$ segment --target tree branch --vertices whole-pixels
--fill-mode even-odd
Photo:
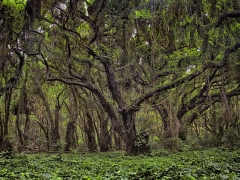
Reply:
[[[0,96],[4,95],[2,94],[4,93],[11,89],[17,84],[20,77],[22,73],[22,70],[24,66],[24,56],[16,49],[14,49],[14,51],[18,57],[19,61],[18,67],[15,73],[16,74],[12,76],[7,82],[6,86],[4,87],[0,87]]]
[[[168,84],[163,86],[160,85],[155,87],[136,99],[128,106],[127,110],[131,110],[136,111],[140,108],[139,106],[146,100],[152,97],[154,94],[162,92],[166,90],[174,88],[184,83],[192,80],[201,74],[207,69],[212,68],[223,68],[227,63],[228,58],[230,53],[232,53],[238,50],[239,47],[240,49],[240,43],[236,43],[233,47],[229,48],[226,49],[224,55],[220,64],[208,63],[201,68],[203,69],[195,71],[194,73]]]
[[[107,77],[108,87],[111,92],[113,97],[116,101],[118,103],[119,109],[121,109],[125,106],[126,102],[125,102],[119,89],[114,70],[111,64],[110,63],[108,58],[101,57],[89,46],[85,46],[86,51],[94,58],[100,61],[104,67],[105,71]]]
[[[220,27],[225,19],[228,18],[239,18],[240,16],[240,8],[239,10],[231,11],[232,12],[227,12],[222,15],[221,15],[216,24],[215,27]]]
[[[194,122],[194,120],[198,118],[199,114],[203,114],[202,113],[210,108],[210,105],[199,104],[198,110],[198,114],[197,112],[194,112],[191,116],[187,118],[187,123],[191,123],[190,124]],[[229,98],[240,95],[240,84],[239,86],[228,93],[225,95]],[[211,96],[213,101],[212,100],[212,104],[214,104],[220,102],[221,102],[221,95],[219,94],[215,94]]]
[[[200,91],[199,94],[198,94],[192,98],[192,99],[185,103],[183,103],[179,110],[178,109],[177,116],[180,121],[184,115],[189,111],[193,109],[204,102],[205,102],[206,98],[207,100],[207,95],[203,95],[209,91],[207,91],[208,89],[208,85],[209,85],[208,81],[211,82],[214,78],[218,70],[219,69],[214,69],[211,75],[208,80],[205,81],[205,84]]]
[[[234,46],[227,49],[226,49],[223,57],[221,62],[218,64],[212,62],[208,62],[206,63],[206,67],[211,68],[216,68],[220,69],[224,67],[226,64],[230,53],[236,52],[240,47],[240,43],[236,43]]]
[[[136,111],[140,108],[139,107],[141,104],[142,103],[153,96],[154,94],[162,92],[166,90],[174,88],[184,83],[192,80],[201,74],[202,74],[204,70],[205,72],[205,68],[201,69],[203,70],[194,71],[196,72],[185,77],[163,86],[161,85],[159,85],[153,88],[146,93],[136,99],[129,105],[128,110],[132,110]]]

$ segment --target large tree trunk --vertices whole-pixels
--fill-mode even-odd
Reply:
[[[128,111],[127,113],[123,113],[122,116],[124,124],[125,132],[124,130],[125,135],[126,151],[128,155],[134,155],[145,154],[149,154],[150,152],[150,147],[148,143],[149,135],[148,133],[144,131],[140,131],[139,134],[137,134],[135,124],[135,112],[133,111]]]
[[[160,115],[162,120],[163,126],[164,137],[166,138],[170,138],[171,134],[170,136],[169,127],[169,123],[168,119],[169,117],[167,109],[161,104],[158,106],[157,107],[156,103],[154,103],[154,106],[156,110],[157,110]]]
[[[86,135],[87,133],[88,148],[90,152],[96,152],[97,150],[97,146],[95,134],[93,120],[91,115],[87,112],[86,117],[87,115],[87,122],[84,122],[84,128]]]
[[[135,124],[135,114],[139,109],[138,103],[131,105],[127,109],[127,103],[125,99],[123,97],[119,89],[113,69],[109,62],[109,60],[103,59],[102,58],[102,63],[105,69],[107,77],[109,90],[110,90],[115,101],[117,102],[118,106],[118,114],[119,114],[121,118],[118,118],[114,110],[112,111],[114,112],[109,112],[112,108],[105,107],[106,103],[102,101],[103,108],[106,110],[109,115],[109,116],[112,121],[113,128],[117,131],[126,144],[126,150],[127,154],[132,155],[136,155],[140,154],[149,153],[150,149],[148,145],[148,136],[141,137],[141,134],[137,135]],[[101,97],[98,98],[101,100]]]
[[[124,113],[122,116],[122,117],[124,124],[125,131],[124,131],[126,139],[124,139],[126,144],[126,150],[127,154],[131,154],[136,155],[138,152],[138,144],[135,144],[135,142],[137,139],[137,135],[136,131],[134,118],[132,114],[128,113]]]

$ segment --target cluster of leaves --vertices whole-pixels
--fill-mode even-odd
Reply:
[[[76,154],[52,155],[43,154],[39,155],[16,155],[14,159],[6,159],[2,158],[0,161],[0,179],[239,179],[240,175],[239,165],[240,167],[240,151],[217,150],[212,149],[212,150],[175,153],[163,152],[156,152],[151,156],[125,156],[121,153],[103,153],[79,155]]]

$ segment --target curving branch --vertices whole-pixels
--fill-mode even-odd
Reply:
[[[92,20],[90,17],[86,16],[83,12],[79,11],[78,12],[79,17],[83,19],[83,20],[89,24],[94,31],[94,35],[93,36],[89,42],[89,44],[92,44],[97,39],[98,35],[99,29],[96,23],[96,20]]]
[[[15,71],[15,75],[12,76],[8,81],[5,87],[0,87],[0,96],[1,96],[6,92],[11,89],[15,86],[17,85],[18,81],[21,76],[24,65],[25,60],[24,59],[24,55],[23,55],[16,49],[14,49],[15,54],[18,56],[19,62],[17,70]]]
[[[172,81],[174,82],[161,86],[163,85],[159,85],[151,89],[147,92],[136,99],[128,106],[126,110],[129,111],[135,111],[139,110],[141,104],[145,101],[152,97],[154,95],[161,92],[177,87],[180,85],[185,83],[194,79],[204,72],[207,69],[205,68],[201,69],[203,70],[198,70],[194,72],[194,73],[182,78],[178,80]]]
[[[194,112],[191,116],[187,118],[186,122],[190,124],[194,122],[199,116],[201,114],[210,108],[210,105],[200,104],[198,106],[198,112]],[[226,94],[227,98],[229,98],[240,95],[240,85],[231,91],[227,93]],[[217,104],[215,103],[221,102],[221,95],[219,94],[213,94],[215,95],[211,95],[212,100],[212,104]]]
[[[218,70],[219,69],[214,69],[208,80],[205,81],[205,84],[200,91],[199,94],[198,94],[192,98],[192,99],[185,103],[183,103],[179,110],[178,109],[177,116],[180,121],[184,115],[191,110],[203,103],[204,103],[207,98],[207,97],[208,96],[203,94],[207,94],[209,90],[208,87],[209,83],[207,82],[212,82]]]
[[[141,104],[148,99],[151,98],[154,94],[162,92],[166,90],[174,88],[186,82],[188,82],[194,79],[204,72],[205,70],[213,68],[217,68],[221,69],[222,68],[226,65],[230,54],[236,52],[240,47],[240,43],[236,43],[234,46],[226,49],[223,57],[221,63],[217,64],[215,64],[211,62],[208,63],[203,66],[202,69],[198,70],[191,74],[178,80],[172,81],[174,82],[161,86],[163,85],[159,85],[151,89],[147,92],[136,99],[124,110],[131,111],[135,111],[135,112],[139,110]]]
[[[236,43],[235,45],[231,47],[226,49],[224,53],[224,55],[221,62],[217,64],[218,63],[208,62],[206,63],[206,67],[211,68],[216,68],[220,69],[224,67],[227,63],[228,58],[230,54],[237,51],[240,47],[240,43]]]
[[[116,78],[114,70],[110,62],[109,62],[110,60],[106,57],[100,57],[91,47],[86,45],[87,46],[84,46],[86,51],[94,58],[97,60],[99,60],[104,67],[107,78],[107,82],[109,90],[110,90],[113,97],[116,101],[118,103],[119,109],[122,109],[126,104],[125,100],[124,100],[120,91],[119,88]]]
[[[126,139],[126,137],[123,130],[124,129],[122,124],[120,123],[119,118],[116,114],[115,110],[113,108],[106,99],[101,91],[88,82],[84,82],[74,81],[68,80],[61,78],[50,77],[50,71],[49,66],[46,60],[42,54],[42,56],[43,60],[46,67],[46,73],[47,75],[46,80],[49,81],[58,81],[64,83],[64,84],[73,85],[85,88],[92,92],[99,100],[104,110],[106,111],[110,118],[112,122],[114,130],[119,133],[122,138],[125,139]],[[109,66],[110,71],[109,69],[110,72],[109,76],[111,76],[110,74],[114,72],[113,71]]]

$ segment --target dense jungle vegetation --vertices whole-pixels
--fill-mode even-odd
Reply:
[[[128,155],[151,154],[151,150],[191,151],[216,147],[231,150],[239,150],[240,142],[240,107],[239,103],[240,85],[240,0],[84,0],[0,0],[0,148],[3,157],[9,153],[16,154],[20,153],[75,152],[93,152],[124,151]],[[189,157],[184,154],[182,158],[187,158],[186,164],[190,163]],[[128,176],[132,173],[145,173],[134,169]],[[46,171],[45,176],[54,176]],[[236,173],[235,167],[228,168]],[[66,167],[69,162],[62,160]],[[38,156],[31,156],[27,158],[38,158]],[[212,168],[216,168],[217,164],[212,164]],[[152,162],[151,158],[146,162]],[[27,166],[36,166],[31,164]]]

